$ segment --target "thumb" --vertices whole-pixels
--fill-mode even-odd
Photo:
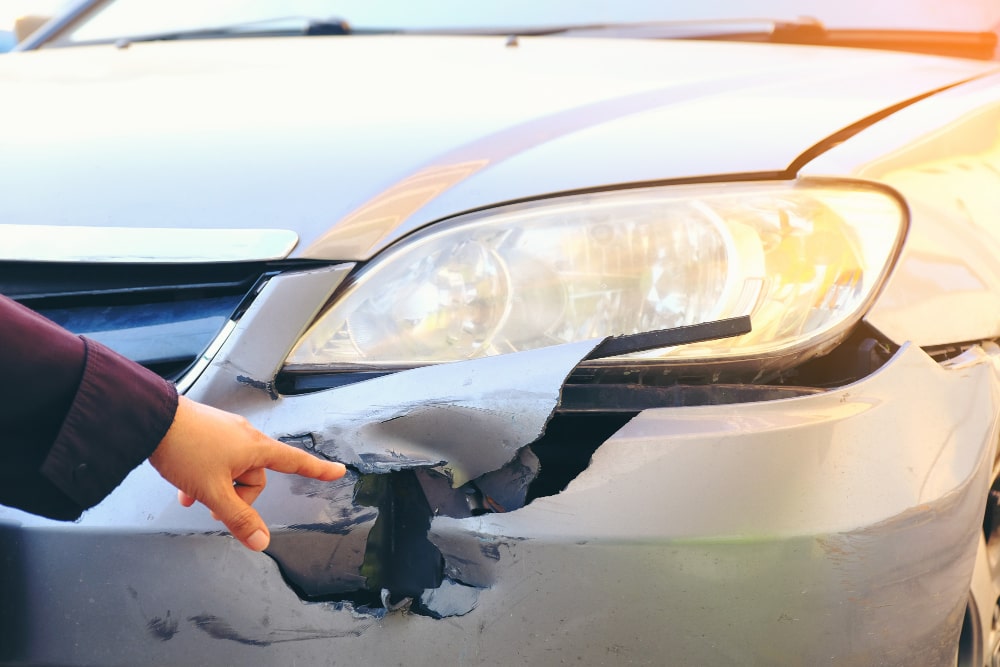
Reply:
[[[254,551],[262,551],[267,548],[270,538],[269,531],[265,523],[258,513],[238,496],[232,486],[220,496],[204,503],[222,523],[226,525],[232,535],[247,547]]]

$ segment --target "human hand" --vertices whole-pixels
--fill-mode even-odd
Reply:
[[[343,464],[324,460],[270,438],[253,427],[242,417],[204,405],[180,396],[174,421],[149,460],[162,477],[178,488],[179,502],[188,508],[197,500],[212,510],[213,517],[223,522],[232,534],[251,550],[261,551],[269,545],[269,530],[261,517],[251,506],[266,484],[266,469],[296,474],[324,481],[333,481],[343,476],[346,470]]]

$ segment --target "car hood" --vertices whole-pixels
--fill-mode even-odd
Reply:
[[[392,37],[241,39],[85,47],[10,54],[0,61],[0,95],[6,102],[0,133],[0,223],[77,226],[196,228],[282,228],[300,236],[292,257],[363,260],[411,230],[447,216],[508,201],[617,184],[784,172],[805,151],[841,129],[892,106],[996,67],[991,64],[890,53],[749,44],[549,38]]]

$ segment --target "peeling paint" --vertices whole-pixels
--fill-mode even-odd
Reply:
[[[426,590],[420,598],[419,603],[433,618],[441,618],[465,615],[473,610],[478,603],[479,589],[461,584],[451,580],[445,580],[440,587]]]

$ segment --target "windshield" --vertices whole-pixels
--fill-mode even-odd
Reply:
[[[100,3],[55,40],[61,44],[108,41],[152,35],[207,31],[230,27],[275,29],[304,22],[343,21],[355,32],[416,31],[532,32],[566,27],[657,22],[757,20],[796,22],[807,16],[828,28],[847,28],[948,31],[993,31],[1000,23],[1000,3],[996,0],[744,0],[703,0],[699,3],[661,0],[562,0],[426,0],[420,3],[407,0],[117,0]]]

